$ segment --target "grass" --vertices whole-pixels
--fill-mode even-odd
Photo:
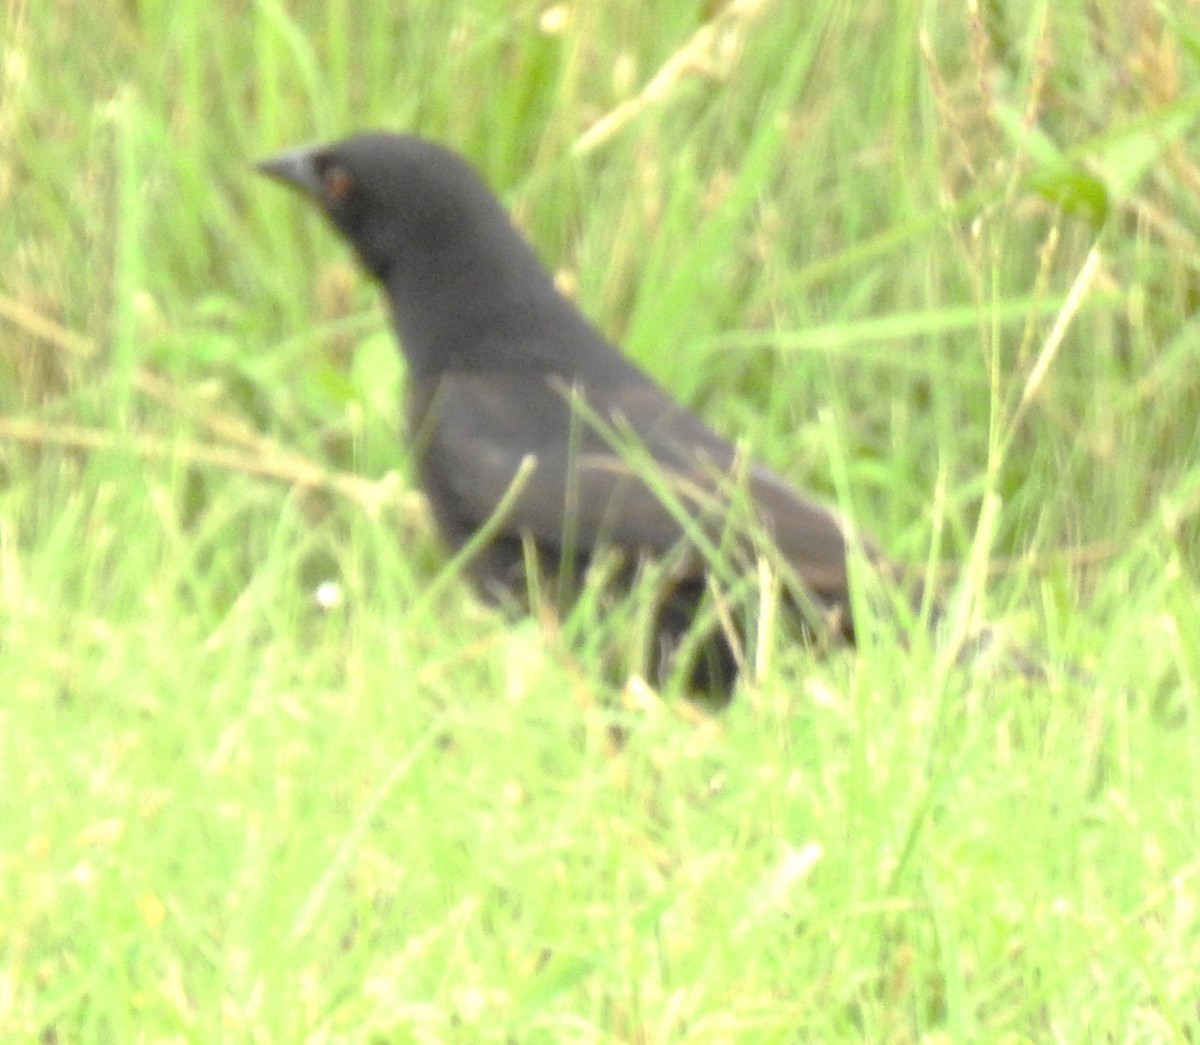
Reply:
[[[1195,141],[1200,24],[1183,3],[835,3],[385,4],[35,5],[8,3],[0,73],[0,680],[0,1035],[7,1041],[1184,1041],[1199,1031],[1200,597],[1200,346]],[[952,667],[935,643],[881,619],[858,652],[816,660],[767,628],[754,655],[761,671],[719,719],[604,671],[636,607],[612,620],[514,621],[481,606],[447,568],[412,480],[400,409],[404,382],[376,295],[317,217],[251,174],[251,161],[282,146],[374,126],[406,128],[446,141],[472,157],[586,311],[678,395],[783,473],[835,501],[893,554],[949,581],[964,620],[984,616],[1087,674],[1042,684]]]

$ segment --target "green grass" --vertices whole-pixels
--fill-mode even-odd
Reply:
[[[8,4],[0,45],[0,1039],[16,1042],[1184,1041],[1200,1033],[1200,585],[1200,208],[1197,204],[1200,24],[1185,3],[782,4],[638,3],[115,4]],[[816,659],[766,628],[755,653],[762,672],[719,719],[613,679],[609,659],[640,607],[599,619],[514,621],[482,606],[446,565],[412,481],[401,411],[403,381],[376,292],[315,214],[251,173],[251,161],[281,147],[370,127],[414,129],[470,155],[586,310],[677,395],[787,476],[835,501],[894,555],[949,581],[964,619],[981,615],[1087,674],[1041,684],[951,666],[936,644],[881,619],[857,652]],[[334,580],[342,601],[321,610],[315,592]]]

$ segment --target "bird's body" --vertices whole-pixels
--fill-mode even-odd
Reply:
[[[748,567],[756,540],[766,535],[787,571],[840,637],[852,638],[845,528],[837,516],[764,467],[744,461],[731,443],[678,403],[608,341],[556,287],[550,275],[487,188],[464,161],[440,146],[408,135],[369,135],[285,154],[261,165],[262,170],[313,195],[386,292],[409,371],[410,427],[422,482],[444,541],[457,550],[487,525],[495,529],[472,563],[472,576],[485,592],[526,591],[527,548],[533,547],[542,570],[576,573],[602,548],[623,551],[631,562],[641,557],[671,558],[672,568],[656,617],[664,663],[691,623],[711,572],[711,548],[720,544],[739,567]],[[729,690],[737,667],[730,636],[713,627],[709,663],[691,674],[701,688]],[[491,519],[503,501],[507,511]]]

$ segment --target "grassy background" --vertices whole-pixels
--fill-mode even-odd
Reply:
[[[1200,708],[1200,323],[1198,14],[1179,0],[858,4],[839,2],[382,3],[36,4],[7,0],[0,88],[0,1031],[4,1041],[1191,1041],[1200,1029]],[[620,623],[510,621],[482,607],[443,566],[399,436],[402,377],[376,295],[316,216],[251,173],[250,162],[278,148],[368,127],[407,128],[455,145],[477,164],[587,311],[672,390],[785,474],[836,501],[897,556],[959,578],[960,612],[995,619],[1095,676],[1038,686],[956,669],[920,638],[905,649],[885,624],[859,654],[814,660],[765,636],[759,677],[717,721],[632,686],[612,692],[598,667]],[[341,600],[322,610],[315,593],[328,580]]]

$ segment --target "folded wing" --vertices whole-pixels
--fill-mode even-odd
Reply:
[[[502,533],[531,535],[537,542],[559,546],[566,538],[580,548],[615,546],[662,555],[684,545],[720,544],[735,527],[744,546],[752,529],[766,536],[804,585],[823,597],[844,600],[848,591],[845,532],[837,516],[769,471],[738,456],[735,447],[649,382],[587,391],[520,373],[503,379],[490,375],[446,374],[417,407],[429,440],[425,455],[427,478],[441,483],[456,519],[442,521],[444,528],[474,532],[506,497],[526,457],[532,461],[500,527]]]

